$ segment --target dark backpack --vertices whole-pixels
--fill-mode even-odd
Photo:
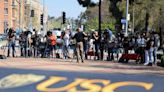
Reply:
[[[5,55],[0,55],[0,59],[7,59]]]

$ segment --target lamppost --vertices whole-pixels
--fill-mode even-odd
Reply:
[[[160,6],[159,12],[160,16],[159,21],[159,25],[160,37],[160,43],[161,49],[163,44],[163,39],[161,38],[163,38],[162,25],[162,8]]]
[[[19,32],[21,29],[21,2],[22,0],[17,1],[19,0],[16,0],[16,1],[19,5]]]
[[[99,0],[99,29],[98,33],[100,37],[98,38],[101,39],[101,0]]]
[[[128,16],[129,4],[129,0],[127,0],[126,3],[126,25],[125,36],[128,36]]]
[[[45,20],[45,0],[43,0],[43,32],[45,36],[46,32],[46,28],[44,27],[46,27]]]

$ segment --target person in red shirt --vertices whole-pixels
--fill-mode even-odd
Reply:
[[[52,55],[52,57],[54,57],[56,48],[56,39],[57,39],[56,35],[51,34],[49,37],[50,41],[51,48],[50,46],[51,50],[52,51],[50,51]]]

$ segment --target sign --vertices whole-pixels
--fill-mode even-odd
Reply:
[[[128,14],[127,19],[129,22],[130,20],[130,14]]]
[[[126,19],[121,19],[121,23],[124,24],[126,24]]]

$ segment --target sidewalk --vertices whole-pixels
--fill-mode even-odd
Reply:
[[[69,59],[67,60],[59,59],[55,59],[49,58],[51,59],[45,58],[9,58],[5,60],[1,60],[0,65],[1,68],[9,68],[24,69],[45,70],[56,71],[60,71],[77,72],[84,72],[101,73],[115,73],[132,74],[157,74],[164,75],[164,68],[156,66],[148,66],[138,65],[132,62],[131,62],[128,64],[123,64],[115,62],[109,61],[100,61],[86,60],[85,63],[76,63],[76,60]]]

